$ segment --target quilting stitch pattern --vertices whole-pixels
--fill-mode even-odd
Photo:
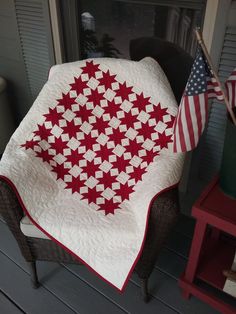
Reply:
[[[62,96],[58,101],[57,105],[50,108],[44,116],[44,122],[38,124],[30,139],[21,145],[24,149],[34,151],[35,155],[50,166],[51,171],[55,173],[57,179],[64,183],[64,187],[74,193],[78,193],[81,199],[86,202],[95,210],[102,210],[106,214],[114,214],[122,202],[128,199],[145,172],[148,166],[163,148],[167,148],[172,141],[172,129],[174,118],[169,112],[166,104],[152,103],[150,98],[143,93],[119,78],[103,66],[92,61],[86,61],[86,65],[81,68],[82,72],[70,85],[70,91]]]

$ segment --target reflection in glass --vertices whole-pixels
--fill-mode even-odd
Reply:
[[[82,58],[95,57],[116,57],[129,58],[129,49],[130,41],[135,38],[148,37],[157,37],[175,43],[194,57],[197,44],[193,30],[196,26],[201,24],[204,11],[203,0],[199,0],[199,5],[193,6],[193,1],[185,1],[184,7],[178,6],[178,2],[182,5],[183,1],[162,1],[155,0],[148,2],[144,1],[136,1],[132,3],[132,0],[101,0],[97,1],[91,0],[82,0],[81,3],[82,12],[81,17],[82,26],[81,43],[83,53]]]

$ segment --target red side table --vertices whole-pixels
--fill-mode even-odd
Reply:
[[[226,303],[205,289],[199,287],[196,283],[196,279],[199,279],[222,291],[226,280],[223,274],[223,269],[231,269],[236,251],[236,244],[233,237],[227,240],[220,236],[222,231],[236,237],[236,201],[226,196],[220,189],[218,183],[218,179],[214,179],[204,191],[192,208],[192,215],[197,219],[188,262],[185,272],[179,280],[179,285],[182,289],[184,298],[188,298],[193,295],[209,304],[222,313],[227,314],[236,314],[236,308]]]

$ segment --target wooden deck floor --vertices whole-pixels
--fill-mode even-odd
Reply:
[[[179,221],[171,235],[167,244],[163,249],[160,255],[154,271],[151,276],[149,285],[152,298],[147,305],[140,298],[139,280],[134,273],[125,291],[122,295],[117,292],[89,271],[84,266],[68,265],[45,262],[37,262],[39,276],[42,286],[36,290],[32,289],[30,285],[29,274],[27,265],[20,253],[15,240],[4,222],[0,220],[0,314],[17,314],[21,313],[36,314],[70,314],[74,313],[87,314],[119,314],[123,313],[146,314],[172,314],[176,313],[193,314],[213,314],[218,313],[207,305],[193,297],[188,302],[182,299],[180,290],[177,284],[177,279],[184,270],[186,263],[192,236],[194,223],[193,220],[181,215]]]

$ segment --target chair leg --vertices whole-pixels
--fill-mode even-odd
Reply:
[[[144,279],[141,279],[141,288],[142,298],[145,303],[147,303],[150,299],[150,297],[148,293],[148,278]]]
[[[28,262],[29,267],[30,271],[31,283],[33,288],[36,289],[40,286],[40,284],[38,280],[37,272],[36,267],[36,262],[34,261],[32,262]]]

